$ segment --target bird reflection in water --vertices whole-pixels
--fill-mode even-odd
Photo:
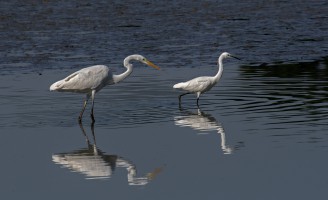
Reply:
[[[141,177],[137,177],[137,170],[135,165],[122,157],[115,155],[109,155],[97,148],[96,144],[96,140],[94,130],[94,123],[91,124],[91,128],[94,144],[91,143],[83,127],[82,123],[80,123],[80,127],[83,134],[86,140],[87,148],[84,148],[70,152],[53,154],[52,157],[53,162],[60,165],[64,168],[68,168],[73,172],[78,172],[86,176],[86,179],[107,179],[111,177],[116,168],[125,168],[127,172],[128,185],[145,185],[155,178],[156,175],[162,171],[162,168],[156,168],[151,172]]]
[[[219,134],[221,138],[221,148],[224,154],[232,154],[233,150],[226,143],[226,139],[225,132],[223,127],[212,115],[204,113],[198,107],[197,113],[192,113],[194,112],[183,110],[180,106],[180,111],[185,115],[181,116],[178,116],[174,117],[175,125],[177,125],[183,127],[190,127],[195,130],[203,132],[208,131],[217,131]]]

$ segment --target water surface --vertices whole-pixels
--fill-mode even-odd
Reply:
[[[326,171],[328,164],[326,157],[328,145],[328,99],[327,22],[327,1],[308,2],[298,1],[237,1],[233,3],[224,1],[183,1],[167,3],[160,1],[117,1],[109,3],[105,1],[92,2],[82,1],[18,1],[0,2],[1,49],[0,77],[0,124],[1,136],[0,145],[2,156],[0,193],[8,199],[34,198],[58,199],[63,197],[85,199],[106,197],[124,199],[322,199],[327,196],[328,177]],[[161,72],[135,62],[135,69],[132,75],[120,84],[104,88],[96,97],[95,111],[96,123],[91,125],[88,106],[81,126],[76,120],[83,103],[83,95],[49,92],[50,84],[83,67],[96,64],[110,65],[117,74],[123,71],[122,62],[125,56],[135,53],[142,54],[162,68]],[[177,104],[180,92],[172,88],[173,84],[202,75],[215,75],[218,55],[225,50],[240,57],[242,61],[224,60],[224,73],[218,85],[202,96],[198,109],[195,95],[183,96],[182,107]]]

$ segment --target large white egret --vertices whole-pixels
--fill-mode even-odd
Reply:
[[[112,74],[111,70],[107,66],[103,65],[97,65],[81,69],[65,78],[54,83],[50,87],[50,91],[70,92],[79,93],[86,93],[86,98],[82,109],[79,116],[79,121],[81,122],[84,111],[88,101],[91,96],[92,102],[91,115],[92,121],[95,121],[93,109],[94,109],[94,104],[95,94],[107,85],[110,85],[118,83],[123,80],[131,74],[133,70],[133,65],[129,62],[135,60],[141,62],[156,69],[161,69],[141,55],[130,55],[124,59],[123,65],[128,69],[123,73],[118,75]]]
[[[195,78],[186,82],[184,82],[178,83],[173,86],[173,88],[181,89],[188,92],[179,95],[179,105],[181,105],[181,97],[187,94],[190,94],[195,93],[197,96],[197,105],[199,108],[199,99],[200,95],[210,90],[220,79],[222,75],[223,71],[223,66],[222,62],[224,58],[235,58],[239,60],[241,60],[240,59],[226,52],[223,52],[218,59],[218,69],[219,67],[217,74],[214,76],[203,76]]]

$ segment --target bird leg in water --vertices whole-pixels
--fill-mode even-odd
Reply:
[[[84,104],[79,116],[79,121],[81,124],[83,114],[86,107],[88,101],[90,97],[90,94],[88,94],[87,93],[86,98],[84,102]]]
[[[91,124],[91,130],[93,137],[95,147],[96,145],[96,140],[94,128],[94,120]]]
[[[184,93],[180,95],[179,96],[179,105],[181,105],[181,97],[185,95],[190,94],[189,92],[185,93]]]
[[[95,92],[97,91],[93,90],[92,91],[92,95],[91,96],[92,100],[92,104],[91,113],[92,122],[95,122],[94,115],[94,106]]]
[[[197,106],[199,109],[199,100],[201,93],[199,92],[197,92]]]
[[[85,137],[86,141],[88,146],[91,146],[89,139],[85,131],[83,126],[82,121],[79,121],[79,125],[82,132]]]
[[[91,130],[93,138],[94,144],[93,146],[89,139],[87,135],[83,126],[82,122],[79,122],[79,125],[82,132],[86,140],[87,144],[89,148],[89,149],[94,146],[96,146],[96,139],[94,129],[94,122],[91,123]]]

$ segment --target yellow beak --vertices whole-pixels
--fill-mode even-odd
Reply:
[[[153,63],[147,60],[146,59],[146,63],[147,65],[152,67],[158,70],[160,70],[160,68]]]

